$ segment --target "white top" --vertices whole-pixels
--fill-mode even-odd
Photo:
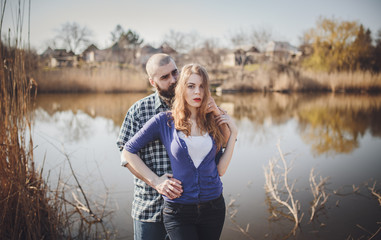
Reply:
[[[213,144],[212,140],[208,133],[207,133],[202,136],[191,136],[187,137],[183,132],[179,131],[178,134],[180,138],[184,140],[188,148],[188,152],[193,162],[195,167],[198,168],[198,167],[212,148]]]

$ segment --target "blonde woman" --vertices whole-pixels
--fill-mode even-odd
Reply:
[[[210,97],[209,84],[209,78],[207,72],[200,64],[190,64],[183,67],[176,88],[172,111],[158,114],[147,122],[141,130],[125,145],[122,155],[122,161],[128,162],[134,168],[145,173],[149,186],[156,186],[159,181],[168,181],[172,177],[179,180],[182,186],[182,193],[180,197],[174,198],[169,195],[163,194],[165,202],[163,212],[164,224],[170,239],[219,239],[223,227],[225,216],[225,204],[222,192],[222,184],[220,176],[224,175],[231,160],[238,132],[235,123],[227,114],[222,114],[217,117],[208,112],[208,102]],[[170,160],[173,174],[166,174],[159,177],[140,161],[137,152],[148,143],[159,138],[167,150]],[[230,137],[223,152],[224,137],[218,127],[226,123],[230,131]],[[169,184],[168,192],[173,190]]]

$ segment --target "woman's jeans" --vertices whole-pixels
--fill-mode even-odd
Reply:
[[[214,240],[218,240],[221,234],[225,218],[225,213],[226,211],[225,202],[222,195],[214,200],[208,202],[196,204],[183,204],[167,202],[164,203],[163,216],[164,224],[170,239],[175,240]]]

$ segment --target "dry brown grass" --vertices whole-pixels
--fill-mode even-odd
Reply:
[[[39,92],[139,92],[148,90],[149,84],[148,80],[143,70],[137,67],[130,67],[127,69],[122,69],[114,65],[101,65],[100,67],[92,68],[66,68],[46,69],[37,71],[34,75],[35,79],[38,84]]]
[[[320,73],[308,71],[301,71],[302,75],[308,78],[313,79],[325,88],[333,92],[360,92],[381,91],[381,74],[373,74],[370,72],[347,72],[325,73],[320,72]]]
[[[108,214],[102,208],[100,214],[95,214],[90,205],[83,190],[81,192],[81,197],[76,197],[76,202],[65,196],[66,190],[64,184],[60,183],[54,190],[50,189],[42,177],[43,170],[38,171],[35,167],[33,156],[33,142],[31,130],[32,122],[31,105],[36,95],[36,85],[34,80],[28,77],[28,71],[32,68],[30,64],[32,59],[30,52],[20,47],[21,37],[21,31],[12,46],[9,39],[7,46],[0,40],[0,90],[1,94],[0,109],[0,218],[0,233],[1,239],[74,239],[93,239],[97,238],[109,239],[112,233],[108,232],[103,225],[102,217]],[[15,15],[16,19],[22,19],[21,12],[22,3],[20,1]],[[7,1],[1,1],[1,8],[5,10]],[[100,224],[101,230],[93,229]],[[75,188],[81,187],[78,180]],[[22,24],[20,20],[17,24]],[[16,29],[21,29],[19,25]],[[3,17],[4,11],[0,16]]]
[[[237,68],[231,70],[230,78],[226,80],[221,87],[221,91],[265,91],[288,92],[308,92],[312,91],[341,92],[374,92],[381,91],[381,74],[373,74],[369,72],[345,72],[329,73],[309,71],[291,66],[273,63],[269,64],[261,64],[259,68],[251,72],[242,70]]]
[[[33,159],[33,142],[30,136],[31,122],[31,117],[28,110],[32,96],[30,91],[31,83],[28,79],[25,68],[27,53],[21,49],[7,47],[0,43],[1,48],[0,57],[5,60],[0,62],[1,94],[1,101],[0,110],[1,114],[0,137],[0,200],[1,204],[0,213],[0,235],[4,239],[40,239],[47,238],[52,239],[57,238],[60,230],[57,228],[58,218],[55,205],[50,203],[48,195],[48,189],[41,177],[40,173],[34,168]],[[26,137],[28,132],[29,137]]]
[[[310,222],[314,219],[316,212],[324,208],[325,204],[328,200],[329,194],[326,193],[325,186],[326,185],[329,178],[328,177],[324,178],[323,179],[320,175],[319,182],[316,182],[316,176],[314,172],[314,167],[310,172],[310,179],[309,177],[311,191],[313,195],[314,199],[312,200],[311,207],[311,211]]]
[[[290,233],[295,234],[303,217],[303,213],[300,213],[300,204],[298,200],[294,198],[294,189],[295,181],[290,185],[288,177],[291,168],[288,165],[278,143],[277,146],[280,156],[281,162],[283,166],[281,168],[278,164],[278,159],[270,159],[268,166],[264,168],[265,178],[265,188],[266,192],[270,195],[272,200],[283,207],[287,209],[289,214],[294,222],[294,226]]]

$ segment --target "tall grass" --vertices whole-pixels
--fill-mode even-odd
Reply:
[[[381,91],[381,74],[374,74],[370,72],[337,72],[333,73],[323,72],[315,72],[291,66],[274,63],[262,63],[259,67],[252,71],[247,70],[243,71],[237,70],[238,69],[233,70],[230,79],[226,80],[221,87],[220,91],[264,91],[287,92],[345,92],[377,92]]]
[[[145,74],[144,71],[137,67],[131,67],[127,69],[121,69],[117,66],[104,64],[96,68],[85,67],[81,68],[65,68],[47,69],[39,70],[35,75],[36,82],[38,83],[40,92],[108,92],[138,92],[147,91],[149,83]]]
[[[1,115],[0,138],[0,236],[4,239],[52,239],[57,238],[59,231],[57,227],[59,219],[56,213],[56,206],[50,203],[48,195],[48,189],[41,177],[40,173],[36,171],[33,162],[33,143],[30,132],[31,130],[31,115],[28,109],[34,93],[30,91],[32,86],[28,79],[26,71],[27,65],[27,52],[19,48],[19,43],[16,39],[16,44],[12,47],[0,41],[0,82],[1,100],[0,109]],[[1,7],[5,10],[6,0]]]
[[[32,122],[31,105],[37,93],[35,81],[28,76],[31,65],[30,51],[22,48],[22,29],[23,9],[26,5],[24,1],[18,1],[15,17],[17,18],[16,36],[7,39],[6,44],[0,39],[0,90],[1,94],[0,109],[0,233],[0,239],[68,239],[79,238],[92,239],[96,238],[109,239],[111,234],[103,225],[102,217],[106,214],[103,204],[100,214],[96,214],[92,209],[83,189],[76,180],[75,188],[81,188],[81,196],[73,196],[74,200],[65,196],[67,188],[65,184],[59,183],[55,190],[50,189],[42,177],[42,169],[38,171],[35,167],[33,157]],[[4,16],[7,1],[1,1],[1,20]],[[73,169],[72,170],[73,177],[77,180]]]

